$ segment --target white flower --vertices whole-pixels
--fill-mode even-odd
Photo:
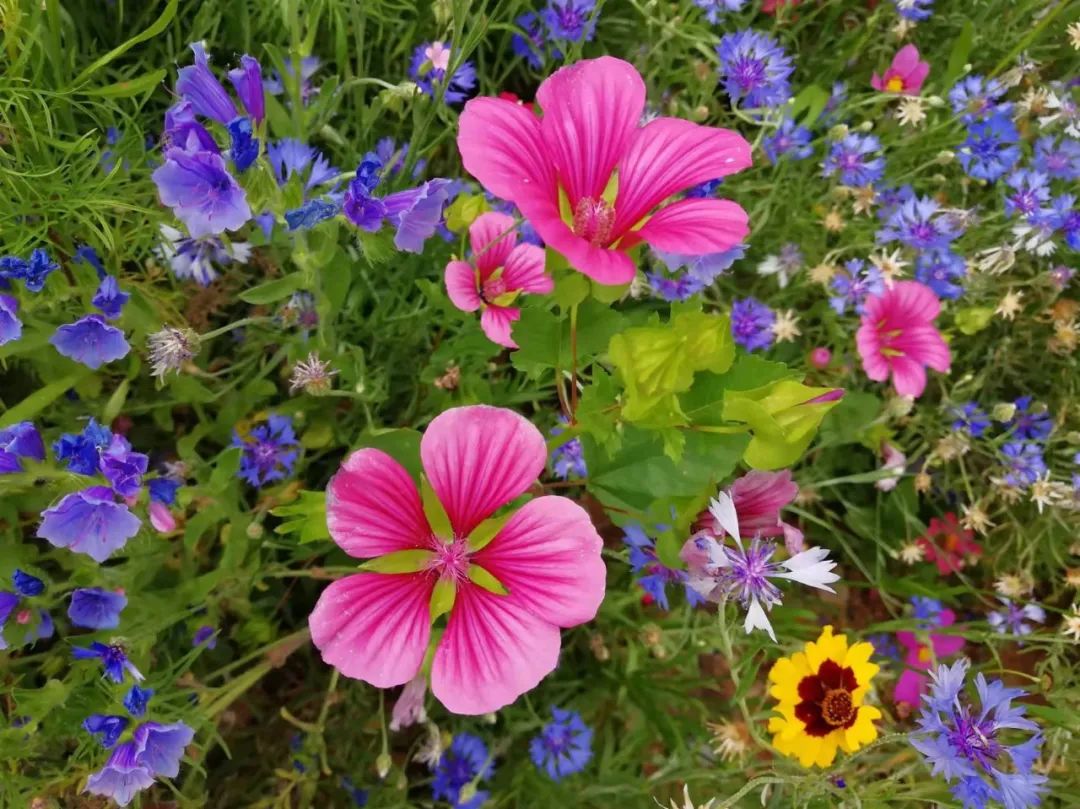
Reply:
[[[880,479],[875,482],[875,486],[879,491],[888,492],[896,488],[905,469],[907,459],[905,454],[897,448],[886,442],[883,447],[884,462],[879,471],[887,471],[896,472],[896,475]]]
[[[777,342],[793,342],[795,338],[801,335],[801,331],[798,327],[799,319],[792,308],[787,310],[777,310],[772,329],[775,338]]]
[[[1071,46],[1076,50],[1080,50],[1080,21],[1076,21],[1067,26],[1066,30],[1069,36]]]
[[[897,114],[897,119],[901,125],[913,127],[917,127],[926,120],[926,114],[923,99],[918,96],[905,96],[899,103]]]
[[[1010,290],[1001,300],[995,310],[996,314],[1007,320],[1013,320],[1017,313],[1021,312],[1022,306],[1023,292],[1019,290]]]
[[[688,786],[684,784],[683,796],[684,802],[682,806],[677,805],[674,799],[671,800],[670,809],[712,809],[715,798],[710,799],[705,803],[697,807],[690,796]]]
[[[777,255],[770,255],[757,265],[756,271],[760,276],[776,276],[781,289],[785,288],[789,281],[788,271]]]

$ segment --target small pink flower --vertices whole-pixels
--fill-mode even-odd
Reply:
[[[782,521],[780,511],[798,496],[799,488],[793,481],[789,470],[774,472],[754,470],[733,481],[728,490],[737,513],[740,534],[745,537],[775,537],[783,535],[788,549],[803,546],[803,535],[799,529]],[[725,535],[725,530],[710,512],[706,511],[700,516],[697,528],[719,537]]]
[[[166,534],[170,533],[176,529],[176,521],[169,508],[165,504],[155,501],[151,501],[148,507],[148,512],[151,524],[159,533]]]
[[[460,117],[458,142],[464,166],[492,194],[515,203],[546,244],[566,257],[570,265],[602,284],[628,284],[635,275],[635,263],[626,252],[643,241],[662,251],[695,256],[724,251],[739,243],[748,232],[746,211],[731,201],[707,198],[670,199],[693,186],[740,171],[751,164],[750,146],[738,133],[661,116],[639,126],[645,106],[645,84],[636,69],[625,61],[606,56],[564,67],[542,82],[535,97],[544,114],[541,118],[512,101],[491,97],[470,99]]]
[[[868,296],[855,340],[864,370],[872,381],[885,381],[891,374],[896,392],[900,395],[918,397],[923,393],[926,383],[926,366],[945,374],[949,371],[951,360],[950,350],[933,323],[940,310],[939,300],[929,287],[914,281],[902,281],[885,290],[880,296]]]
[[[889,68],[882,77],[874,73],[871,80],[872,87],[878,91],[914,95],[918,95],[930,69],[929,62],[920,61],[918,49],[910,43],[896,53]]]
[[[905,702],[914,709],[920,704],[920,696],[926,692],[930,679],[926,672],[942,658],[958,653],[964,647],[964,639],[958,636],[935,634],[930,635],[931,646],[921,643],[913,632],[902,631],[897,633],[897,638],[907,651],[904,662],[906,667],[895,685],[893,697],[895,703]],[[941,628],[951,626],[955,621],[955,615],[952,610],[944,609],[937,616],[936,621]]]
[[[430,44],[425,50],[424,55],[435,70],[448,71],[451,53],[451,49],[438,40]]]
[[[879,471],[887,471],[896,473],[897,475],[880,479],[875,482],[875,486],[879,491],[889,492],[896,488],[906,467],[907,457],[901,450],[884,441],[882,448],[883,463]]]
[[[424,706],[424,700],[427,690],[427,680],[425,676],[419,675],[408,682],[404,687],[393,707],[389,729],[395,731],[413,726],[419,722],[426,721],[427,716]]]
[[[810,353],[809,359],[812,366],[820,371],[827,368],[831,361],[832,357],[831,351],[825,347],[816,347]]]
[[[405,684],[420,674],[433,636],[432,606],[447,607],[446,591],[452,593],[448,617],[430,662],[432,694],[451,712],[476,715],[498,710],[535,686],[558,664],[561,630],[593,619],[605,593],[605,567],[600,555],[602,543],[585,510],[567,498],[550,495],[533,499],[514,511],[485,545],[474,532],[482,523],[530,488],[544,468],[547,455],[544,437],[528,420],[507,409],[473,405],[445,411],[432,421],[420,443],[420,456],[425,475],[449,522],[448,536],[436,536],[412,478],[399,462],[377,449],[362,449],[349,456],[327,487],[327,524],[332,538],[347,554],[360,558],[393,556],[382,561],[386,566],[415,571],[399,573],[361,572],[336,581],[322,593],[309,620],[312,639],[325,661],[343,674],[382,688]]]
[[[474,264],[459,260],[448,262],[445,271],[445,283],[450,300],[459,310],[471,312],[481,308],[481,327],[490,340],[509,348],[518,348],[511,336],[511,324],[520,318],[520,309],[509,305],[521,293],[547,294],[553,290],[553,280],[545,274],[545,255],[542,248],[529,244],[517,244],[513,217],[498,213],[485,213],[477,218],[469,229]]]

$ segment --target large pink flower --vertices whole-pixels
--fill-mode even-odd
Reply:
[[[548,246],[563,254],[574,267],[602,284],[629,283],[636,269],[626,251],[643,241],[660,250],[693,256],[725,251],[742,240],[748,232],[746,212],[734,202],[709,198],[688,198],[666,204],[673,196],[696,185],[742,170],[751,164],[750,145],[735,132],[697,125],[681,119],[659,117],[640,127],[646,92],[641,76],[631,64],[608,56],[565,66],[544,81],[536,94],[543,117],[513,102],[494,97],[469,100],[461,116],[458,143],[465,168],[493,194],[516,204]]]
[[[312,639],[325,661],[344,674],[383,688],[407,683],[419,673],[433,635],[431,617],[453,597],[447,624],[437,642],[431,668],[432,694],[452,712],[477,715],[502,708],[530,689],[555,668],[560,648],[560,629],[592,620],[605,594],[605,569],[600,554],[602,542],[585,511],[569,499],[550,495],[533,499],[514,511],[486,545],[481,538],[491,534],[485,519],[527,491],[544,467],[547,453],[543,436],[529,421],[509,410],[484,406],[449,409],[434,419],[421,440],[420,455],[426,478],[449,520],[448,536],[435,536],[414,482],[399,463],[378,449],[361,449],[348,457],[327,488],[328,527],[336,543],[353,557],[382,557],[372,567],[407,572],[361,572],[332,583],[322,594],[309,620]]]
[[[896,53],[889,68],[882,77],[875,72],[872,76],[871,83],[873,88],[883,92],[889,92],[910,95],[918,95],[929,72],[930,66],[928,62],[921,61],[918,49],[913,44],[908,44]]]
[[[514,219],[507,215],[493,212],[481,215],[470,225],[469,232],[475,267],[466,261],[454,260],[448,263],[445,270],[445,283],[449,297],[457,308],[469,312],[481,309],[481,327],[490,340],[507,348],[518,348],[511,336],[511,324],[520,318],[520,309],[509,305],[522,293],[548,294],[553,288],[553,281],[545,272],[545,257],[543,249],[531,244],[517,244],[514,232]]]
[[[943,658],[958,653],[963,647],[965,642],[963,637],[933,633],[929,637],[931,646],[921,643],[915,633],[908,631],[899,631],[896,636],[906,650],[905,667],[894,688],[893,698],[895,703],[906,702],[913,710],[921,703],[920,696],[927,691],[930,680],[927,672]],[[936,617],[936,624],[941,627],[948,627],[955,623],[955,612],[944,608]]]
[[[884,381],[892,374],[894,387],[899,395],[918,397],[923,393],[926,383],[926,366],[943,373],[950,371],[951,352],[933,323],[940,310],[939,300],[929,287],[914,281],[897,282],[879,296],[868,296],[855,342],[867,376],[874,381]]]

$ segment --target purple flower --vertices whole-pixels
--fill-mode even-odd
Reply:
[[[141,717],[145,715],[148,704],[154,693],[153,689],[144,689],[137,685],[133,685],[123,699],[123,705],[130,715],[134,717]]]
[[[1036,410],[1032,409],[1033,396],[1024,396],[1015,400],[1016,412],[1013,419],[1007,426],[1012,429],[1014,437],[1031,441],[1042,441],[1048,438],[1053,429],[1053,419],[1045,409]]]
[[[340,781],[340,786],[348,795],[354,806],[359,807],[366,807],[368,800],[368,791],[362,788],[356,786],[350,778],[343,776]]]
[[[310,79],[321,66],[321,60],[315,56],[307,56],[300,59],[300,94],[302,104],[307,105],[311,98],[319,92],[319,88],[315,87]],[[271,70],[269,77],[263,80],[263,86],[265,91],[273,95],[282,95],[285,91],[284,82],[277,70]],[[285,65],[285,72],[291,77],[295,75],[295,61],[290,59]]]
[[[921,21],[927,19],[931,16],[934,0],[893,0],[893,3],[899,15],[904,18],[913,21]]]
[[[238,117],[229,123],[227,129],[230,136],[230,146],[229,155],[237,171],[242,174],[258,158],[260,150],[260,143],[253,135],[251,120],[245,117]]]
[[[655,292],[666,300],[684,300],[708,287],[725,271],[745,255],[746,246],[740,244],[726,251],[698,256],[691,256],[655,251],[655,255],[672,271],[685,267],[685,272],[672,279],[659,274],[648,274],[651,286]]]
[[[73,551],[86,554],[100,563],[124,546],[128,540],[137,534],[142,521],[131,513],[125,504],[114,502],[112,491],[108,487],[95,486],[65,496],[58,504],[45,510],[36,535],[57,547],[68,547]]]
[[[114,629],[119,626],[120,615],[128,602],[124,595],[99,588],[77,588],[72,593],[67,615],[74,626],[95,630]]]
[[[4,637],[3,630],[4,625],[7,619],[19,604],[20,600],[19,596],[14,593],[4,591],[0,591],[0,650],[4,650],[8,648],[8,644]]]
[[[93,736],[97,736],[100,743],[106,749],[113,747],[126,729],[128,724],[127,718],[120,716],[112,715],[92,714],[83,721],[82,727]]]
[[[35,425],[29,421],[23,421],[4,428],[0,429],[0,474],[23,471],[19,458],[28,458],[43,462],[45,458],[45,448],[41,437]]]
[[[992,612],[988,615],[988,621],[995,631],[1002,634],[1008,632],[1014,635],[1029,635],[1034,629],[1028,621],[1041,624],[1046,621],[1046,614],[1042,607],[1033,602],[1022,606],[1014,603],[1003,597],[999,597],[999,601],[1004,605],[1004,609]]]
[[[881,229],[876,233],[876,239],[881,245],[897,241],[907,246],[920,251],[946,247],[963,233],[951,217],[940,215],[940,205],[931,198],[911,196],[899,204],[892,212]]]
[[[133,451],[130,443],[123,436],[114,434],[109,445],[100,455],[100,470],[112,486],[114,491],[123,498],[137,496],[141,486],[141,477],[148,468],[148,456]]]
[[[57,264],[51,260],[47,252],[40,247],[32,251],[29,261],[10,255],[0,258],[0,289],[8,289],[7,281],[14,280],[23,280],[27,290],[36,293],[43,289],[45,281],[49,274],[58,268]]]
[[[592,757],[592,743],[593,731],[584,722],[579,713],[552,707],[553,721],[544,726],[540,733],[530,741],[530,757],[537,768],[543,771],[554,781],[559,781],[568,776],[584,769]]]
[[[952,408],[951,413],[954,418],[951,426],[953,430],[964,430],[974,437],[981,437],[990,425],[990,421],[987,415],[976,402],[970,401],[961,406]]]
[[[830,306],[839,314],[844,314],[851,305],[857,314],[862,314],[866,298],[870,295],[882,295],[885,289],[884,280],[879,270],[871,264],[868,268],[863,260],[853,259],[845,262],[845,269],[837,273],[830,282],[830,287],[835,295],[829,299]]]
[[[1053,135],[1045,135],[1036,141],[1034,147],[1033,167],[1037,171],[1055,179],[1073,180],[1080,179],[1080,142],[1071,138],[1063,136],[1059,145]]]
[[[1019,138],[1019,133],[1010,118],[1003,114],[997,114],[985,121],[974,121],[969,124],[968,136],[959,151],[958,158],[965,171],[972,177],[990,182],[994,182],[1012,168],[1020,158],[1020,150],[1016,143]]]
[[[629,548],[629,561],[632,572],[642,574],[637,580],[638,584],[659,608],[666,611],[670,609],[666,588],[668,583],[683,586],[688,604],[693,607],[703,604],[705,599],[690,586],[688,573],[684,570],[669,567],[660,561],[656,553],[654,541],[647,535],[642,527],[635,523],[629,523],[624,528],[623,540]],[[658,530],[663,530],[663,526],[657,526]]]
[[[18,300],[11,296],[0,294],[0,346],[20,338],[22,334],[22,323],[17,315],[18,307]]]
[[[731,311],[731,331],[735,342],[749,352],[768,349],[774,342],[773,326],[777,317],[771,308],[752,297],[733,301]]]
[[[884,174],[885,160],[880,156],[881,144],[875,136],[856,133],[849,133],[840,140],[832,143],[823,165],[823,176],[828,177],[838,174],[841,185],[859,187],[873,184],[880,180]]]
[[[181,100],[166,110],[164,121],[164,129],[163,142],[166,148],[173,147],[192,152],[204,151],[218,153],[220,149],[210,132],[197,120],[194,108],[190,102]]]
[[[177,278],[194,280],[202,286],[207,286],[217,278],[218,274],[216,267],[225,267],[234,262],[246,264],[252,251],[249,243],[233,241],[227,244],[214,235],[195,239],[186,237],[181,231],[166,225],[161,225],[160,229],[164,239],[155,252],[164,260],[169,261],[172,271]]]
[[[87,778],[86,791],[93,794],[111,798],[122,807],[131,802],[137,793],[148,788],[155,782],[150,772],[138,763],[138,746],[133,742],[127,742],[116,747],[104,767]]]
[[[240,66],[229,71],[228,76],[239,98],[256,125],[260,124],[265,117],[265,105],[264,90],[261,72],[261,67],[257,59],[246,54],[241,56]]]
[[[76,660],[99,659],[103,667],[103,676],[115,683],[123,683],[126,672],[136,681],[142,681],[144,677],[129,659],[124,648],[118,644],[105,644],[95,641],[88,647],[74,647],[71,652]]]
[[[530,67],[537,70],[544,65],[545,31],[544,25],[537,13],[529,12],[515,18],[514,23],[525,32],[525,36],[516,33],[511,36],[511,48],[514,54],[525,59]]]
[[[194,731],[183,722],[164,724],[146,722],[136,727],[132,740],[119,745],[113,751],[106,765],[87,779],[86,791],[96,795],[113,798],[120,806],[126,806],[138,792],[150,787],[157,776],[173,778],[179,774],[179,764],[185,748],[194,739]]]
[[[284,479],[292,474],[299,452],[291,448],[299,445],[292,428],[291,421],[287,416],[270,415],[267,422],[255,428],[244,438],[234,431],[232,445],[243,449],[238,476],[254,487],[260,487],[272,481]]]
[[[217,630],[213,626],[203,625],[198,628],[194,634],[192,640],[192,646],[195,647],[205,644],[208,649],[215,649],[217,644],[216,635]]]
[[[720,62],[719,73],[723,80],[725,90],[733,102],[743,101],[743,106],[750,108],[776,107],[785,103],[790,95],[789,77],[794,69],[792,61],[773,37],[758,31],[749,29],[724,35],[715,49]]]
[[[110,444],[112,437],[112,432],[91,418],[80,434],[64,434],[52,445],[53,452],[58,461],[67,461],[67,470],[84,475],[93,475],[98,472],[100,460],[100,451]]]
[[[1047,227],[1055,231],[1060,231],[1066,243],[1071,249],[1080,251],[1080,211],[1073,208],[1076,198],[1070,194],[1063,194],[1053,199],[1050,209],[1042,214],[1035,224]]]
[[[1006,87],[998,79],[988,79],[980,75],[969,75],[958,82],[950,91],[948,95],[953,111],[966,121],[983,120],[997,113],[1010,113],[1012,104],[999,104],[998,99],[1006,93]]]
[[[654,293],[661,298],[669,302],[684,301],[701,292],[705,287],[700,281],[687,274],[682,274],[673,278],[654,273],[647,273],[646,276]]]
[[[442,217],[442,209],[448,198],[450,181],[443,179],[433,179],[414,189],[397,192],[383,198],[387,219],[396,229],[394,243],[398,249],[416,253],[422,252],[424,242],[434,234]]]
[[[205,51],[205,42],[194,42],[189,46],[194,54],[196,64],[179,69],[175,88],[177,94],[190,103],[195,114],[209,118],[226,127],[239,114],[228,93],[209,68],[209,60]]]
[[[1009,809],[1023,809],[1038,805],[1047,778],[1032,771],[1042,741],[1038,725],[1027,717],[1025,705],[1013,705],[1013,700],[1026,695],[1023,689],[1006,687],[1000,680],[987,681],[981,673],[977,675],[975,683],[981,705],[977,708],[963,696],[968,663],[960,659],[950,667],[941,664],[933,673],[930,693],[923,697],[925,704],[918,719],[919,729],[910,736],[911,745],[924,757],[934,776],[942,775],[947,783],[957,782],[951,790],[955,798],[971,809],[985,809],[991,800],[999,801]],[[1004,734],[1012,736],[1024,731],[1034,734],[1024,743],[1007,743]]]
[[[479,809],[487,800],[489,793],[483,790],[477,791],[471,799],[463,802],[461,798],[461,792],[464,787],[475,780],[491,779],[494,771],[487,748],[481,739],[468,733],[456,733],[450,745],[433,767],[434,773],[432,781],[433,799],[448,801],[454,809]]]
[[[746,0],[693,0],[693,4],[705,12],[705,19],[711,24],[717,24],[720,20],[720,16],[727,12],[742,10]]]
[[[121,290],[117,280],[114,276],[106,275],[100,282],[99,286],[91,302],[93,306],[100,310],[107,319],[114,320],[119,317],[124,306],[130,297],[130,294]]]
[[[1039,444],[1035,443],[1019,441],[1014,441],[1005,444],[1002,449],[1008,471],[1004,479],[1006,485],[1022,488],[1026,488],[1035,482],[1047,471],[1042,448]]]
[[[588,475],[581,442],[579,438],[572,438],[551,452],[552,469],[555,475],[564,480],[574,477],[582,478]],[[562,426],[553,427],[549,435],[556,436],[563,432],[566,421],[565,417],[560,416],[559,420]]]
[[[795,159],[800,160],[808,157],[814,152],[811,144],[812,134],[809,129],[799,125],[790,117],[786,117],[781,124],[774,132],[763,139],[762,146],[770,161],[776,163],[781,156],[789,154]]]
[[[1031,221],[1041,210],[1044,204],[1050,200],[1050,192],[1047,176],[1036,171],[1021,169],[1012,173],[1007,179],[1007,183],[1013,190],[1005,195],[1005,211],[1007,215],[1012,216],[1020,215]]]
[[[129,353],[130,349],[122,331],[108,324],[101,315],[94,314],[86,316],[72,324],[59,327],[49,341],[60,354],[95,370],[108,363],[123,358]]]
[[[269,144],[267,148],[267,156],[279,185],[284,186],[295,175],[303,184],[305,191],[309,191],[318,186],[334,180],[340,173],[320,151],[296,139],[286,138]],[[306,178],[302,176],[308,170]]]
[[[478,83],[473,62],[463,62],[448,79],[447,74],[451,61],[452,45],[437,41],[420,44],[414,50],[408,73],[423,94],[438,98],[438,88],[445,86],[442,98],[448,105],[463,102]]]
[[[953,300],[960,297],[964,291],[962,283],[967,274],[967,265],[965,260],[960,256],[947,249],[936,249],[917,255],[915,263],[915,279],[928,287],[940,298]]]
[[[12,576],[12,580],[14,588],[19,595],[25,598],[40,595],[45,589],[45,585],[42,579],[25,572],[19,569],[14,569]]]
[[[166,162],[153,171],[152,178],[157,186],[160,202],[172,208],[174,213],[187,227],[191,236],[195,238],[220,234],[228,230],[237,230],[250,220],[252,215],[244,191],[228,171],[221,155],[206,151],[188,153],[176,148],[171,148],[165,152]]]
[[[541,15],[551,38],[570,42],[591,41],[594,35],[596,23],[595,0],[548,0],[548,6],[542,10]]]

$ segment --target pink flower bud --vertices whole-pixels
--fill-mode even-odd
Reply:
[[[810,352],[809,359],[811,365],[818,370],[822,370],[828,367],[832,357],[831,352],[828,348],[819,346],[815,348]]]

